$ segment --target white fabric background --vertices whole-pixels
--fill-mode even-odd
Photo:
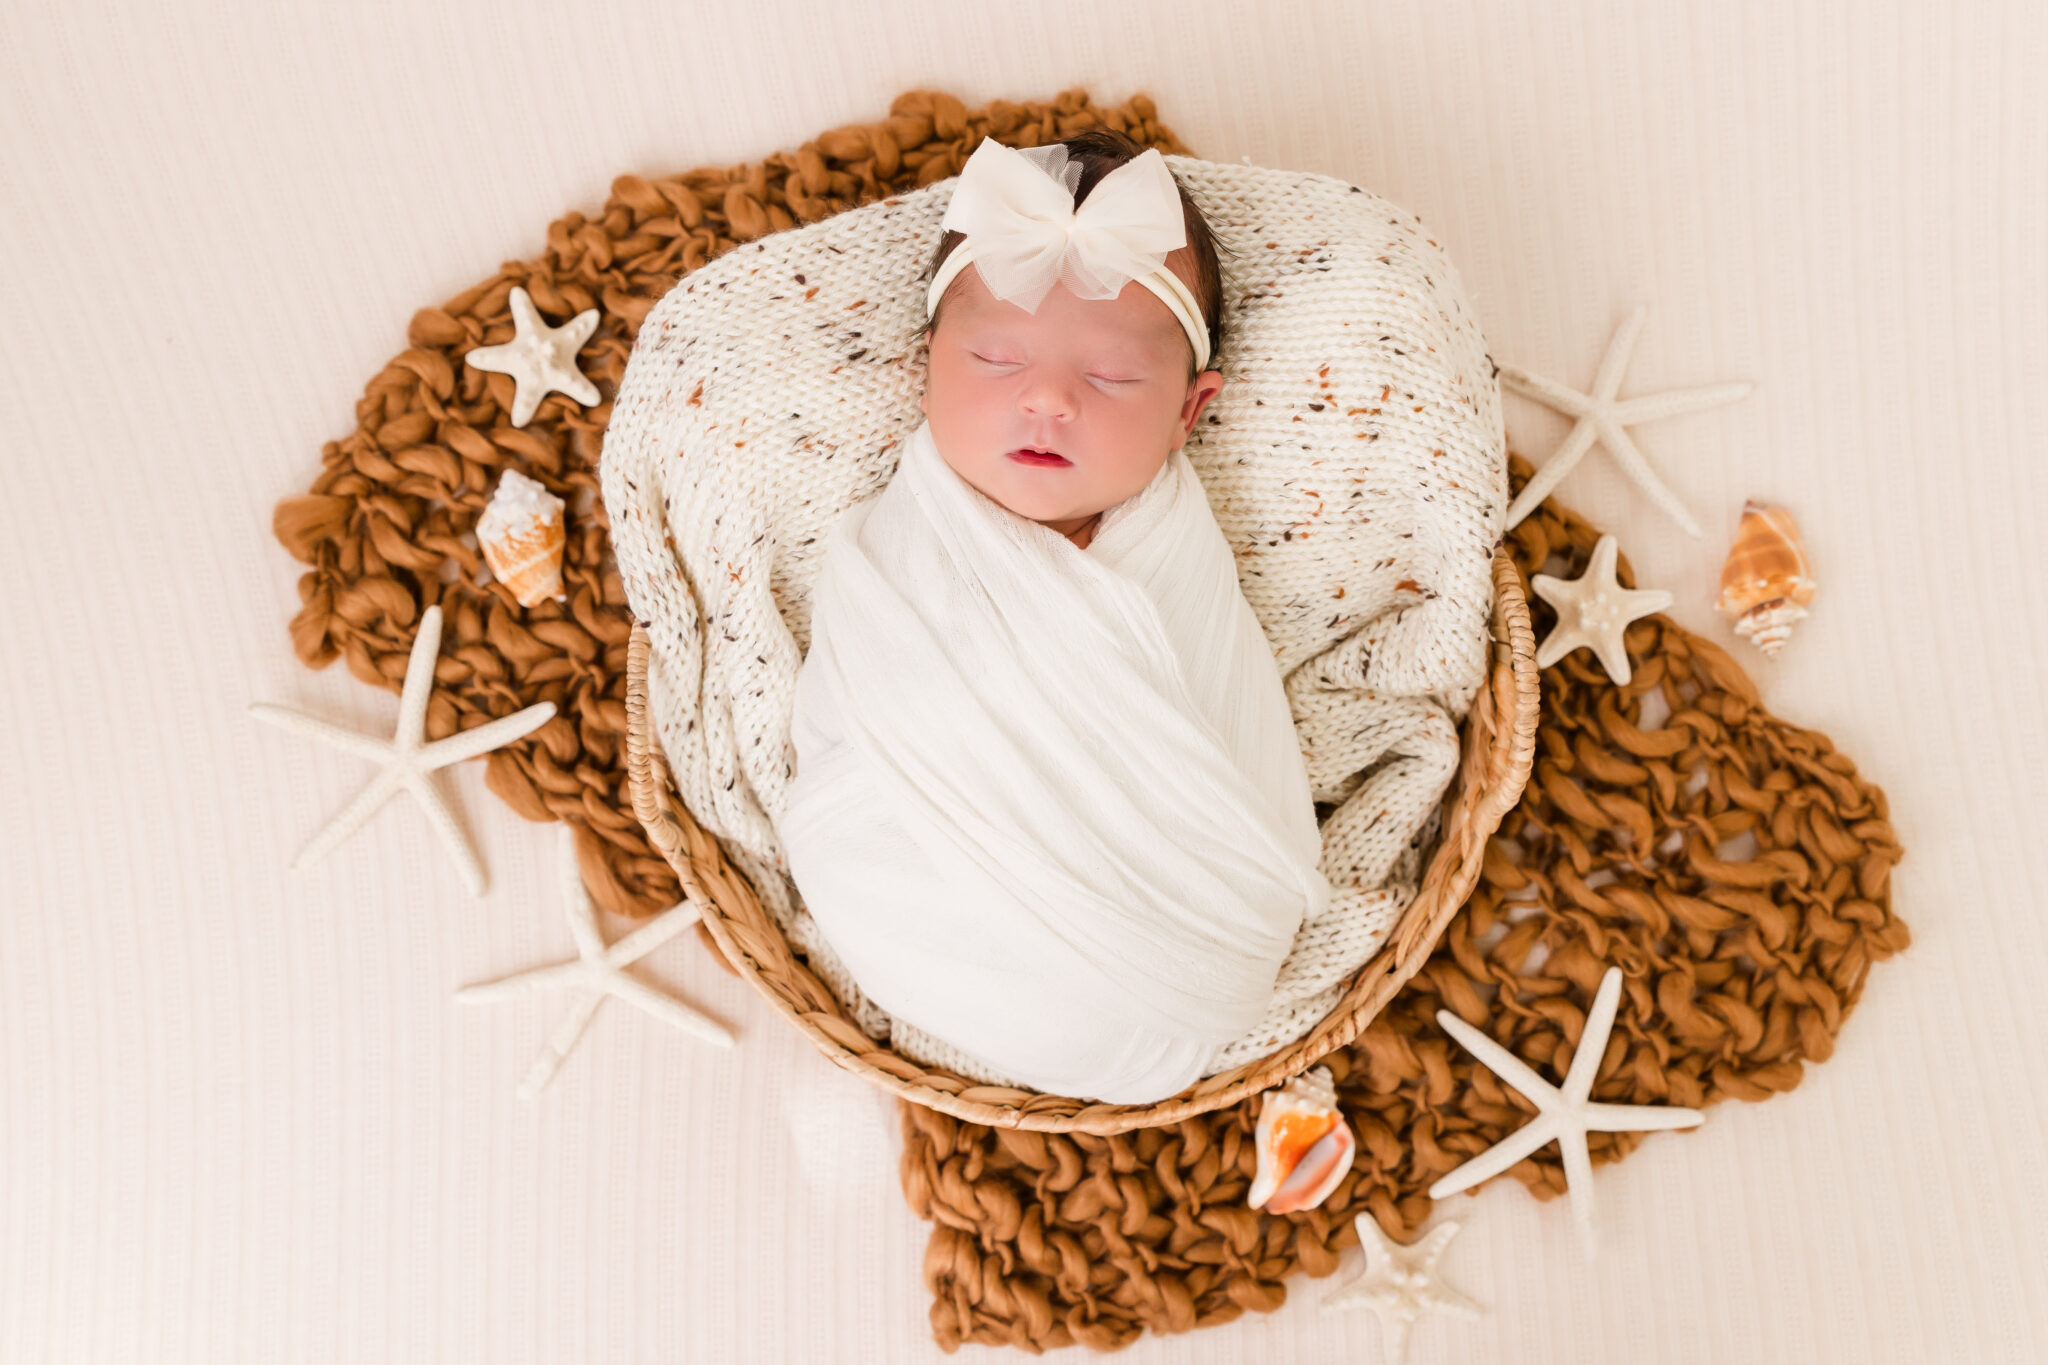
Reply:
[[[512,1093],[561,1004],[453,1005],[455,986],[570,953],[545,837],[492,800],[472,764],[451,782],[494,878],[480,903],[402,800],[321,866],[290,875],[288,857],[368,776],[363,763],[247,721],[258,698],[382,730],[396,700],[290,655],[297,568],[269,535],[273,502],[304,487],[414,311],[537,249],[552,216],[599,205],[613,175],[754,160],[928,83],[976,102],[1084,86],[1105,104],[1144,89],[1197,153],[1341,175],[1385,193],[1443,232],[1498,357],[1582,386],[1633,299],[1653,308],[1623,394],[1753,378],[1749,401],[1640,429],[1639,441],[1710,528],[1704,543],[1676,536],[1595,452],[1561,492],[1610,529],[1684,622],[1729,641],[1708,600],[1742,498],[1777,497],[1802,517],[1823,587],[1815,613],[1762,683],[1779,712],[1827,731],[1889,792],[1908,855],[1895,885],[1915,946],[1876,970],[1831,1062],[1769,1104],[1729,1103],[1598,1174],[1605,1251],[1582,1264],[1565,1210],[1505,1181],[1439,1210],[1466,1223],[1444,1266],[1489,1316],[1424,1322],[1412,1359],[1613,1362],[2036,1360],[2048,1351],[2040,986],[2044,964],[2044,589],[2031,539],[2048,482],[2048,110],[2039,83],[2048,26],[2038,6],[1868,3],[1300,5],[995,5],[235,4],[11,6],[0,51],[0,310],[6,329],[0,678],[12,713],[0,749],[0,1358],[10,1362],[934,1360],[919,1265],[927,1231],[897,1193],[891,1102],[829,1065],[685,938],[650,960],[652,973],[737,1028],[740,1046],[720,1053],[609,1003],[551,1090],[530,1106]],[[1129,1361],[1373,1360],[1377,1323],[1317,1307],[1332,1282],[1300,1278],[1284,1311],[1129,1350]],[[1565,423],[1510,394],[1512,443],[1540,459]]]

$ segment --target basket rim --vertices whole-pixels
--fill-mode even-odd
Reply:
[[[1378,951],[1350,979],[1344,995],[1307,1034],[1255,1060],[1199,1080],[1175,1096],[1146,1105],[1108,1104],[979,1082],[914,1060],[867,1036],[774,925],[745,876],[730,865],[718,840],[696,823],[674,792],[660,748],[653,738],[646,689],[650,647],[645,624],[635,621],[629,643],[627,675],[627,768],[633,808],[652,844],[679,876],[685,896],[728,964],[837,1065],[898,1096],[969,1122],[1000,1128],[1107,1135],[1170,1124],[1235,1103],[1305,1072],[1328,1053],[1351,1042],[1421,967],[1477,881],[1488,840],[1520,796],[1533,765],[1540,687],[1526,593],[1503,543],[1495,544],[1492,561],[1491,655],[1487,676],[1461,726],[1462,763],[1444,797],[1443,826],[1417,893]],[[761,959],[779,955],[783,962],[769,969]]]

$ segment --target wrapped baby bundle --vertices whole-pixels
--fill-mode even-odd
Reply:
[[[977,1082],[1095,1098],[1134,1098],[1264,1058],[1324,1020],[1415,898],[1423,841],[1459,761],[1458,726],[1486,674],[1493,548],[1502,531],[1507,480],[1497,383],[1451,262],[1411,213],[1333,177],[1166,156],[1222,247],[1225,386],[1152,485],[1106,514],[1088,548],[972,497],[923,438],[925,272],[956,184],[945,180],[742,245],[681,278],[643,321],[606,433],[601,471],[619,575],[648,641],[647,714],[680,800],[855,1027],[905,1061]],[[965,734],[981,746],[972,763],[943,748]],[[877,640],[911,656],[864,658]],[[946,605],[977,592],[976,611]]]
[[[1173,450],[1147,488],[1107,511],[1087,548],[988,499],[944,462],[926,423],[912,434],[896,477],[879,497],[851,508],[836,526],[813,592],[812,642],[797,683],[792,729],[797,765],[780,829],[791,872],[812,914],[865,992],[891,1014],[1046,1092],[1146,1104],[1193,1083],[1215,1051],[1258,1021],[1301,924],[1329,901],[1308,777],[1270,646],[1238,587],[1233,557],[1183,450]]]

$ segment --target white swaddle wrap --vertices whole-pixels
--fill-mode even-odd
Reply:
[[[780,829],[792,877],[820,928],[864,990],[893,1015],[1046,1092],[1138,1104],[1167,1097],[1193,1082],[1216,1049],[1257,1023],[1304,917],[1313,918],[1331,897],[1305,765],[1270,643],[1241,593],[1232,554],[1185,452],[1176,449],[1146,489],[1105,512],[1088,548],[999,505],[957,475],[920,424],[884,492],[850,508],[833,528],[814,590],[813,638],[797,681],[791,735],[797,763]]]

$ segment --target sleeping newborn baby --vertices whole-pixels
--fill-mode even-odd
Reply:
[[[986,139],[962,168],[928,285],[925,412],[884,492],[849,509],[831,531],[814,588],[811,644],[797,679],[791,735],[797,763],[778,833],[803,902],[862,989],[891,1016],[1001,1075],[1045,1092],[1125,1104],[1160,1101],[1202,1077],[1213,1054],[1259,1021],[1299,927],[1329,900],[1308,778],[1270,644],[1238,588],[1234,560],[1182,445],[1224,380],[1210,365],[1221,298],[1209,229],[1159,156],[1111,132],[1018,151]]]

